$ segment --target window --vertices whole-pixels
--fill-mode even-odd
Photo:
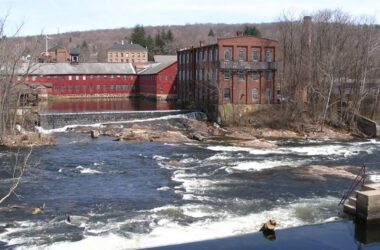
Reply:
[[[51,78],[51,76],[49,74],[47,77],[47,80],[50,80]],[[27,77],[26,79],[28,79]]]
[[[58,76],[56,75],[54,75],[54,80],[58,80]]]
[[[110,91],[113,91],[114,89],[114,85],[110,85]]]
[[[225,100],[229,100],[231,97],[231,89],[229,88],[225,88],[224,91],[224,98]]]
[[[266,88],[265,93],[265,95],[269,103],[272,99],[272,89],[270,88]]]
[[[68,91],[71,92],[72,92],[72,85],[68,85]]]
[[[106,79],[107,79],[107,75],[104,75],[103,78]],[[99,78],[100,80],[100,75]]]
[[[258,50],[253,50],[253,61],[256,62],[260,61],[260,51]]]
[[[82,91],[85,92],[86,92],[87,86],[85,85],[82,86]]]
[[[231,71],[224,71],[224,78],[225,80],[229,80],[231,77]]]
[[[207,61],[208,57],[208,54],[207,49],[204,53],[204,57],[203,60],[206,61]]]
[[[239,60],[242,61],[246,61],[246,50],[244,49],[240,49],[239,52]]]
[[[127,78],[127,76],[125,75],[123,75],[123,80],[126,80]]]
[[[89,87],[89,91],[92,92],[93,92],[93,86],[91,84]]]
[[[75,91],[78,92],[79,92],[80,87],[78,86],[80,85],[75,85]]]
[[[96,91],[100,91],[101,86],[100,85],[96,85]]]
[[[61,91],[64,92],[65,90],[65,85],[62,85],[61,87]]]
[[[114,75],[110,75],[110,79],[114,79]]]
[[[72,76],[70,74],[68,77],[69,82],[70,81],[72,80]]]
[[[36,76],[32,76],[32,81],[36,81]]]
[[[116,78],[120,79],[121,76],[119,75],[117,75]]]
[[[271,71],[267,71],[266,74],[266,80],[268,81],[272,81],[273,79],[273,72]]]
[[[252,100],[257,100],[258,98],[258,90],[259,89],[255,88],[253,89],[252,90]]]
[[[56,91],[60,90],[59,89],[58,85],[54,85],[54,90]]]
[[[84,80],[86,80],[86,75],[83,75],[82,78]]]
[[[103,91],[107,91],[107,85],[103,85]]]
[[[169,80],[169,76],[167,75],[166,74],[165,80],[168,81]]]
[[[272,50],[267,50],[266,53],[266,61],[268,62],[272,62],[273,58],[273,54]]]
[[[44,76],[42,75],[39,76],[40,80],[43,80]]]
[[[253,80],[259,80],[260,76],[260,73],[258,71],[254,71],[252,75]]]
[[[123,51],[121,54],[121,57],[124,57]]]
[[[231,60],[232,56],[232,52],[230,48],[228,48],[224,50],[224,59],[227,60]]]
[[[245,79],[245,72],[243,71],[239,71],[239,79],[240,81],[244,81]]]
[[[90,80],[93,80],[94,78],[94,76],[92,75],[90,75]]]
[[[79,75],[76,75],[75,79],[78,80],[79,80]]]
[[[61,77],[61,80],[65,80],[65,76],[63,74]]]
[[[19,75],[17,78],[17,81],[21,81],[21,77]]]

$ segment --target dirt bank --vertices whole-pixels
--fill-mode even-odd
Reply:
[[[56,140],[54,136],[35,132],[29,132],[21,134],[4,136],[0,145],[2,146],[11,147],[31,147],[48,146],[52,146],[57,144]]]

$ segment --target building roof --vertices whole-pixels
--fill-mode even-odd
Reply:
[[[81,63],[77,64],[63,63],[38,63],[30,66],[28,74],[31,75],[64,75],[73,74],[71,75],[80,74],[91,74],[95,75],[100,74],[136,74],[136,71],[131,63]],[[18,70],[18,74],[25,75],[28,69],[28,64],[22,64]]]
[[[70,50],[70,54],[75,55],[79,55],[80,53],[80,49],[78,48],[71,48]]]
[[[56,44],[54,45],[48,49],[49,52],[54,51],[58,49],[67,49],[65,47],[59,44]]]
[[[154,57],[154,61],[158,63],[172,62],[177,61],[177,55],[155,55]]]
[[[154,64],[149,68],[146,69],[139,72],[139,75],[146,75],[157,74],[170,66],[176,63],[176,61],[170,61],[172,62],[158,63]]]
[[[263,40],[275,42],[279,42],[276,40],[260,37],[247,35],[243,35],[241,36],[236,36],[230,37],[220,38],[216,39],[219,40],[217,41],[222,40],[236,39],[243,38],[255,38],[259,40]]]
[[[112,47],[107,50],[110,51],[145,51],[146,53],[147,49],[138,44],[128,44],[130,43],[123,44],[119,44],[117,43],[112,46]]]

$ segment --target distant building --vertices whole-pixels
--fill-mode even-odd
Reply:
[[[116,43],[112,47],[108,49],[107,54],[107,62],[112,63],[124,63],[143,64],[148,62],[148,50],[140,45],[138,44],[131,44],[122,42],[121,44]]]
[[[159,63],[163,63],[177,61],[177,55],[154,55],[154,62]]]
[[[157,63],[152,65],[151,67],[140,72],[139,73],[139,78],[138,82],[139,90],[139,94],[143,96],[162,100],[169,99],[175,99],[177,96],[177,65],[176,61],[171,61],[169,62]]]
[[[69,62],[70,60],[70,55],[68,51],[64,46],[57,44],[52,47],[47,50],[49,51],[45,51],[40,54],[39,58],[39,62],[44,63],[62,63]]]
[[[245,113],[257,108],[257,104],[272,104],[276,102],[276,73],[277,69],[276,56],[278,41],[250,36],[238,36],[236,37],[218,39],[216,44],[208,45],[204,46],[201,42],[200,47],[181,50],[177,52],[178,58],[178,97],[182,102],[191,103],[208,110],[214,120],[221,120],[221,117],[226,120],[240,112]]]

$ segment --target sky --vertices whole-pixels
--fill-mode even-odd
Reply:
[[[13,34],[21,24],[23,27],[18,35],[52,34],[74,31],[79,31],[99,29],[108,29],[126,27],[132,27],[139,23],[145,26],[154,25],[169,25],[193,23],[256,23],[275,22],[284,11],[298,16],[322,9],[335,9],[339,8],[348,13],[355,16],[369,15],[374,17],[376,23],[380,24],[380,0],[249,0],[132,0],[11,0],[0,0],[0,17],[8,16],[5,31],[8,36]]]

